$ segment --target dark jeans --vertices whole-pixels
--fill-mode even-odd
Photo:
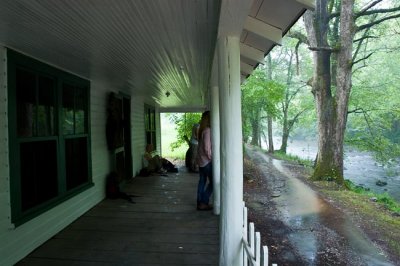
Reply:
[[[202,203],[207,204],[209,203],[209,199],[212,193],[213,188],[212,177],[212,163],[210,162],[204,167],[199,167],[199,179],[197,195],[197,204]],[[207,185],[207,183],[207,176],[209,181]]]

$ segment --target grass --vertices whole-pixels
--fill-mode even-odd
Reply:
[[[281,160],[284,160],[297,163],[307,167],[312,167],[313,165],[313,161],[300,158],[300,157],[293,155],[284,153],[280,151],[275,151],[273,154],[274,157]]]
[[[352,192],[362,195],[366,195],[367,196],[371,199],[371,198],[375,198],[377,202],[381,204],[388,210],[400,214],[400,204],[395,200],[387,193],[379,194],[371,192],[371,191],[360,186],[356,186],[354,183],[349,180],[344,181],[346,182],[347,187],[349,187]]]

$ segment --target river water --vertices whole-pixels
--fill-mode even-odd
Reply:
[[[377,163],[374,159],[371,153],[358,151],[353,148],[345,147],[344,166],[344,174],[345,178],[350,180],[357,185],[360,185],[371,190],[372,191],[378,193],[382,193],[386,192],[400,203],[400,165],[389,169]],[[290,154],[295,155],[303,159],[315,160],[317,152],[317,140],[300,140],[290,139],[288,143],[287,153]],[[279,138],[275,138],[274,148],[278,149],[281,145],[281,141]],[[377,181],[387,182],[387,185],[381,186],[376,185]],[[267,145],[262,145],[265,150]]]

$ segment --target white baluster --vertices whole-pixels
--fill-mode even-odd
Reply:
[[[244,206],[244,201],[243,204],[243,237],[244,241],[243,245],[247,245],[248,241],[248,227],[247,218],[248,220],[247,211],[247,207]],[[243,265],[246,266],[248,265],[248,258],[246,250],[244,246],[243,247]]]
[[[268,252],[268,248],[267,246],[263,246],[263,258],[264,258],[263,262],[263,266],[268,266],[269,259],[268,255],[269,256]]]
[[[255,235],[255,256],[256,266],[260,266],[261,258],[260,252],[261,244],[261,237],[259,232],[256,232]]]

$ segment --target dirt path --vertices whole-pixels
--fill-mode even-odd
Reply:
[[[246,153],[247,158],[257,167],[253,169],[245,168],[245,174],[244,197],[249,210],[249,220],[255,223],[256,230],[261,232],[263,244],[268,245],[270,252],[270,261],[279,265],[396,265],[389,262],[381,250],[373,244],[359,228],[355,226],[344,213],[322,198],[297,177],[306,174],[299,168],[298,170],[284,162],[272,158],[259,151],[248,147]]]

